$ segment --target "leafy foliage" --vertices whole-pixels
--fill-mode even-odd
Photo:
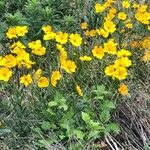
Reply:
[[[50,137],[44,138],[43,136],[44,140],[43,146],[47,143],[51,145],[52,143],[54,144],[56,140],[62,140],[65,142],[67,138],[72,140],[77,138],[84,146],[84,141],[88,141],[103,137],[104,136],[113,132],[115,133],[119,133],[120,131],[119,126],[113,122],[111,120],[111,115],[112,111],[116,106],[115,102],[111,100],[106,100],[110,98],[112,93],[106,90],[104,85],[100,85],[102,86],[93,87],[93,90],[89,93],[90,94],[85,96],[85,100],[81,99],[79,106],[82,105],[82,104],[84,100],[84,104],[82,109],[78,108],[79,107],[74,108],[68,103],[70,103],[69,96],[66,100],[60,93],[56,92],[53,99],[48,104],[46,111],[43,112],[47,119],[46,120],[42,122],[40,130],[41,134],[45,131],[55,132],[56,136],[54,139]],[[94,102],[97,108],[95,109],[93,105],[90,104],[93,104]],[[41,143],[41,141],[39,138],[39,142]]]

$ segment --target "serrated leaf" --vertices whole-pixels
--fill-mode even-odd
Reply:
[[[74,130],[74,134],[78,137],[76,138],[83,140],[84,136],[84,133],[82,131],[78,130]]]
[[[103,98],[100,96],[106,95],[110,92],[106,91],[105,86],[103,85],[98,85],[96,88],[96,90],[93,90],[91,91],[95,93],[97,98],[99,97],[101,99]]]
[[[110,119],[110,112],[107,110],[103,110],[100,114],[100,118],[103,123],[105,123],[109,121]]]
[[[93,129],[100,129],[100,123],[98,122],[94,122],[93,120],[89,122],[90,128]]]
[[[62,128],[69,130],[70,128],[69,123],[67,122],[63,123],[60,124]]]
[[[88,139],[94,138],[95,137],[96,138],[99,134],[100,132],[97,130],[94,130],[90,131],[88,135]]]
[[[110,123],[106,126],[106,130],[109,132],[113,132],[118,134],[120,131],[120,127],[115,123]]]
[[[82,115],[82,119],[87,123],[89,123],[91,119],[89,115],[90,114],[84,113],[86,112],[82,112],[81,115]]]
[[[106,110],[115,109],[115,105],[114,102],[110,101],[111,100],[106,100],[106,102],[105,100],[101,106],[101,109],[104,110]]]

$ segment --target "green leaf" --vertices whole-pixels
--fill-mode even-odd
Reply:
[[[66,136],[61,134],[60,136],[59,134],[59,137],[62,141]]]
[[[90,139],[96,137],[94,138],[98,137],[100,132],[97,130],[91,130],[88,135],[88,139]]]
[[[98,129],[96,130],[100,129],[100,123],[98,122],[94,122],[93,120],[89,122],[90,128],[93,129]]]
[[[105,86],[103,85],[98,85],[96,88],[96,90],[92,90],[92,93],[93,91],[96,95],[96,98],[99,99],[101,99],[102,100],[104,95],[106,95],[111,92],[106,91]]]
[[[57,102],[56,101],[52,101],[48,103],[49,108],[50,107],[57,106]]]
[[[68,108],[68,107],[65,103],[62,107],[64,110],[65,112]]]
[[[54,97],[54,101],[60,102],[58,101],[64,101],[65,99],[62,95],[61,93],[57,92],[56,93]]]
[[[114,102],[107,100],[106,101],[105,100],[101,106],[102,111],[103,110],[108,110],[116,108],[115,107],[115,106]]]
[[[36,133],[41,133],[42,132],[40,128],[38,127],[34,128],[33,127],[33,131],[38,132]]]
[[[56,115],[53,111],[52,109],[48,108],[47,111],[48,112],[52,115]]]
[[[110,123],[106,126],[106,130],[109,132],[113,132],[118,134],[120,131],[120,127],[115,123]]]
[[[100,115],[100,118],[103,123],[105,123],[109,121],[110,119],[110,112],[107,110],[103,110]]]
[[[47,130],[51,128],[51,124],[49,122],[45,121],[43,121],[41,127],[43,130]]]
[[[69,123],[70,122],[66,121],[65,122],[60,124],[62,128],[69,130],[70,128]]]
[[[59,104],[61,105],[57,108],[62,109],[63,108],[65,112],[68,108],[68,107],[65,103],[63,104]]]
[[[82,131],[78,130],[74,130],[74,134],[78,137],[76,138],[83,140],[84,136],[84,133]]]
[[[84,113],[86,112],[82,112],[81,115],[82,115],[82,119],[87,123],[89,123],[91,119],[89,115],[90,114]]]

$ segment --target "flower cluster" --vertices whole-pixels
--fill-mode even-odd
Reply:
[[[28,26],[17,26],[9,28],[6,34],[7,38],[10,39],[11,44],[9,48],[11,52],[4,56],[0,56],[0,80],[7,82],[15,73],[15,68],[24,69],[26,70],[26,75],[24,72],[20,77],[20,83],[27,87],[33,83],[35,83],[40,88],[45,88],[49,86],[56,87],[58,83],[62,78],[64,74],[68,74],[72,76],[80,66],[78,64],[82,63],[83,65],[89,62],[91,65],[93,61],[101,61],[105,58],[110,58],[113,62],[105,64],[104,72],[106,76],[111,77],[111,79],[121,81],[126,79],[128,75],[128,70],[132,63],[130,58],[133,54],[129,48],[124,48],[123,43],[119,43],[119,40],[114,36],[117,35],[121,36],[126,31],[131,31],[134,26],[135,20],[144,25],[150,29],[150,13],[147,11],[149,7],[145,4],[132,3],[128,0],[121,1],[121,9],[117,10],[116,5],[116,0],[108,0],[102,4],[98,3],[95,4],[95,11],[98,16],[103,15],[103,22],[100,22],[101,25],[98,25],[94,28],[90,28],[90,24],[85,21],[81,23],[81,34],[77,33],[70,33],[59,31],[55,31],[50,25],[46,25],[42,26],[42,31],[43,35],[40,39],[30,40],[23,40],[18,37],[24,37],[28,31]],[[38,61],[36,61],[37,58],[50,57],[49,54],[51,43],[53,45],[54,53],[57,59],[57,67],[49,73],[49,77],[44,75],[44,70],[38,66]],[[146,61],[150,61],[150,37],[148,37],[139,44],[134,40],[131,44],[131,48],[135,48],[140,46],[145,49],[144,55],[142,60]],[[128,90],[127,86],[123,83],[121,83],[118,90],[123,95],[128,95]],[[75,84],[77,93],[81,96],[83,96],[83,91],[79,84]],[[134,21],[129,13],[131,7],[135,12],[135,19]],[[79,54],[73,57],[69,54],[75,51]],[[85,53],[84,49],[88,49],[88,53]],[[93,44],[88,44],[91,42]]]
[[[127,69],[127,68],[131,66],[132,63],[131,60],[127,57],[131,56],[131,52],[129,50],[125,50],[123,49],[119,51],[118,51],[117,55],[117,59],[114,62],[114,64],[112,64],[106,67],[105,72],[105,73],[107,76],[111,76],[114,79],[122,80],[126,79],[128,74]]]
[[[28,33],[28,29],[27,26],[15,26],[17,27],[13,27],[9,28],[7,33],[6,34],[9,39],[11,39],[25,36],[26,33]]]
[[[46,48],[43,46],[42,45],[40,40],[38,40],[28,43],[29,48],[32,49],[32,53],[36,55],[41,56],[45,55],[46,51]]]
[[[144,49],[145,49],[144,56],[143,55],[142,60],[146,62],[149,61],[150,61],[150,37],[146,37],[142,42],[141,44]]]
[[[149,25],[150,23],[150,12],[147,11],[148,7],[149,6],[142,4],[144,5],[139,6],[135,15],[136,19],[140,22],[144,24]]]

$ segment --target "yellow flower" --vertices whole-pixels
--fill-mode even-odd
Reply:
[[[16,59],[17,57],[17,61],[25,60],[29,60],[30,58],[30,54],[26,52],[26,51],[22,49],[23,50],[20,50],[17,54]]]
[[[15,57],[11,54],[7,55],[3,58],[4,63],[3,66],[5,66],[7,68],[11,68],[16,66],[17,64],[17,62],[16,57]]]
[[[56,86],[58,82],[61,78],[62,76],[60,72],[58,71],[53,71],[51,75],[51,78],[50,78],[52,86],[56,87]]]
[[[25,35],[28,31],[27,26],[15,26],[17,27],[13,27],[9,28],[6,34],[9,39],[11,39],[16,38],[22,36],[20,37],[24,36],[25,36]]]
[[[19,68],[23,67],[27,67],[29,70],[31,68],[34,63],[35,65],[35,62],[32,62],[30,59],[30,57],[29,52],[28,54],[25,50],[21,49],[17,54],[16,58],[17,62]]]
[[[107,43],[104,43],[104,48],[105,52],[109,53],[110,54],[117,54],[117,43],[114,42],[114,39],[110,39]]]
[[[111,4],[116,2],[116,0],[107,0],[107,3]]]
[[[87,36],[91,35],[90,34],[90,31],[88,30],[87,30],[83,33]]]
[[[27,68],[28,69],[32,68],[32,65],[36,63],[30,60],[23,60],[25,61],[21,63],[23,64],[18,65],[18,67],[23,67],[23,66]]]
[[[127,74],[127,69],[124,67],[117,67],[113,75],[113,77],[118,79],[119,80],[123,80],[127,78],[128,72]]]
[[[115,61],[114,65],[117,67],[122,67],[120,66],[125,67],[130,67],[132,64],[131,60],[127,57],[122,57],[116,60]]]
[[[92,37],[96,36],[96,30],[93,29],[89,31],[89,35]]]
[[[59,44],[56,44],[56,48],[60,51],[60,59],[63,58],[63,59],[67,59],[67,52],[63,46]]]
[[[113,7],[109,9],[109,14],[116,14],[117,11],[116,8]]]
[[[139,6],[137,11],[140,13],[143,13],[147,11],[148,6],[146,4],[142,4],[141,6],[140,4],[140,8]]]
[[[81,96],[83,96],[83,91],[82,91],[80,86],[78,85],[76,85],[76,89],[77,93]]]
[[[86,55],[82,56],[79,58],[81,61],[91,61],[92,59],[92,58]]]
[[[135,15],[135,18],[140,22],[147,25],[149,24],[150,17],[150,13],[148,12],[147,11],[147,5],[141,5],[138,9]]]
[[[9,68],[3,67],[1,68],[0,69],[0,80],[7,82],[11,77],[12,76],[12,72]]]
[[[131,44],[130,44],[132,48],[138,48],[140,46],[140,42],[135,41],[131,41]]]
[[[40,88],[44,88],[49,86],[49,80],[45,77],[40,77],[38,81],[38,87]]]
[[[42,69],[38,69],[35,73],[34,75],[34,79],[37,80],[42,76],[42,71],[43,73]]]
[[[13,28],[9,28],[6,34],[6,36],[10,39],[17,38],[17,32],[15,27],[11,27]]]
[[[19,52],[27,47],[24,45],[19,41],[18,41],[16,42],[15,42],[10,46],[11,52],[12,53],[16,54],[21,53]]]
[[[135,3],[131,6],[134,8],[138,8],[139,6],[139,4]]]
[[[150,61],[150,50],[146,50],[143,57],[142,56],[142,60],[145,61],[143,62]]]
[[[16,26],[16,28],[17,36],[21,36],[21,37],[25,36],[26,32],[27,34],[28,32],[27,26]]]
[[[99,3],[96,3],[95,5],[95,9],[96,13],[100,13],[104,11],[105,9],[105,7]]]
[[[4,66],[5,65],[5,61],[4,57],[0,56],[0,66]]]
[[[75,62],[70,60],[64,59],[65,60],[61,60],[61,66],[67,73],[71,74],[75,72],[77,66],[76,66]]]
[[[32,50],[32,53],[39,56],[45,55],[46,51],[46,48],[41,45],[41,40],[38,40],[28,43],[29,48],[33,49]]]
[[[29,41],[28,46],[29,48],[34,49],[38,47],[41,47],[41,40],[38,40],[30,42]]]
[[[56,32],[55,34],[52,30],[51,32],[48,32],[44,35],[43,40],[45,40],[45,41],[54,39],[56,35]]]
[[[105,70],[105,74],[108,76],[113,76],[115,72],[116,69],[114,65],[110,65],[106,67]]]
[[[112,2],[108,2],[111,0],[109,0],[107,1],[103,4],[103,7],[106,9],[110,7]]]
[[[107,21],[112,21],[113,18],[114,20],[115,14],[113,13],[108,13],[106,17],[104,19]]]
[[[52,31],[52,27],[50,25],[46,25],[42,27],[42,29],[44,32],[45,33],[43,37],[43,41],[44,39],[45,41],[54,39],[56,35],[56,33]]]
[[[32,53],[36,55],[41,56],[45,55],[46,51],[46,48],[41,46],[42,47],[40,47],[33,49],[32,48]]]
[[[128,95],[128,88],[123,82],[122,85],[121,83],[118,89],[118,90],[120,93],[121,94],[124,96]]]
[[[114,22],[109,20],[107,21],[105,21],[104,24],[104,30],[109,33],[112,33],[116,31],[116,26]]]
[[[24,75],[20,77],[20,83],[24,85],[25,85],[25,87],[29,86],[33,81],[31,75],[29,74],[25,75]]]
[[[82,22],[81,25],[82,30],[83,29],[87,29],[88,27],[88,26],[87,22]]]
[[[146,49],[150,49],[150,37],[146,37],[142,42],[143,43],[141,43],[143,48]]]
[[[104,29],[101,28],[96,30],[98,35],[102,36],[106,38],[108,37],[109,33],[104,30]]]
[[[148,29],[150,32],[150,26],[149,24]]]
[[[123,8],[129,8],[130,6],[130,5],[129,1],[125,0],[127,1],[124,0],[122,3]]]
[[[119,52],[118,50],[117,57],[128,57],[132,55],[132,54],[129,50],[121,49]]]
[[[124,12],[119,12],[118,15],[118,19],[123,20],[125,20],[127,16]]]
[[[125,26],[130,29],[133,28],[133,24],[131,23],[127,23]]]
[[[61,44],[66,44],[68,41],[68,33],[58,32],[57,32],[55,37],[56,41],[57,42]]]
[[[101,46],[95,46],[92,51],[93,56],[94,56],[99,59],[102,59],[104,56],[105,55],[104,50]]]
[[[46,25],[42,27],[42,29],[44,32],[45,33],[51,32],[52,31],[52,27],[50,25]]]
[[[80,35],[76,33],[77,34],[70,34],[70,42],[71,42],[73,46],[79,47],[82,43],[82,37]]]

